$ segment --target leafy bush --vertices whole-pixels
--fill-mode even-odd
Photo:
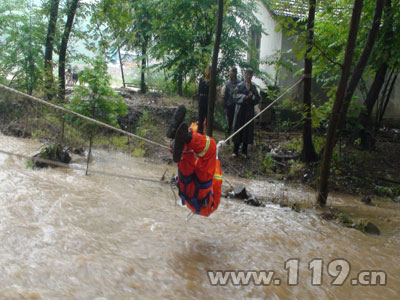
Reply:
[[[271,169],[275,163],[272,157],[269,153],[267,153],[264,158],[263,163],[263,171],[267,174],[269,174]]]
[[[98,120],[116,127],[119,127],[118,122],[118,116],[126,115],[128,111],[125,103],[122,99],[110,86],[111,77],[107,73],[107,66],[104,60],[97,58],[93,62],[93,68],[85,67],[79,77],[80,86],[75,86],[73,95],[71,101],[67,106],[69,109],[81,114]],[[78,119],[69,117],[70,119],[84,130],[89,136],[94,136],[98,130],[97,125]]]

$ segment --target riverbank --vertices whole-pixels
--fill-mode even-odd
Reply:
[[[349,145],[342,142],[336,147],[331,169],[330,190],[341,193],[349,193],[360,197],[383,198],[399,202],[400,190],[400,161],[397,156],[400,151],[400,131],[391,129],[378,133],[375,148],[370,151],[362,151],[356,144]],[[219,154],[224,173],[234,175],[242,178],[266,180],[270,179],[279,180],[295,184],[302,183],[315,189],[319,175],[319,163],[306,165],[298,160],[301,149],[301,131],[282,132],[268,131],[256,122],[255,131],[255,144],[249,146],[250,160],[240,156],[236,158],[231,157],[233,145],[226,145]],[[128,105],[128,115],[119,119],[120,128],[165,145],[170,141],[164,136],[177,105],[185,104],[187,108],[187,122],[197,121],[197,105],[192,99],[177,97],[169,97],[153,93],[144,95],[129,89],[117,89]],[[7,96],[11,99],[1,102],[0,128],[3,134],[37,139],[45,143],[58,140],[63,125],[55,112],[45,110],[36,104],[22,101],[13,104],[12,94]],[[95,147],[124,151],[135,157],[144,157],[150,161],[172,164],[171,155],[167,150],[118,134],[109,130],[103,130],[96,137],[94,143]],[[66,123],[64,130],[64,139],[67,146],[78,148],[87,147],[87,138],[77,129]],[[214,132],[214,137],[217,141],[225,138],[224,129],[224,118],[217,114],[217,128]],[[314,136],[316,148],[320,153],[324,142],[322,137]]]

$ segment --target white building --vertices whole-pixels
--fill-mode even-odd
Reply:
[[[264,1],[260,0],[256,2],[258,7],[255,13],[262,25],[262,31],[258,33],[257,32],[252,34],[253,41],[259,52],[260,70],[268,73],[272,78],[276,80],[276,84],[281,88],[286,88],[292,85],[300,79],[300,76],[294,77],[292,72],[282,71],[277,74],[274,65],[270,65],[263,63],[268,58],[280,52],[284,53],[293,47],[293,43],[282,30],[276,30],[279,24],[276,19],[277,16],[284,16],[298,18],[307,15],[308,7],[302,7],[293,0],[281,0],[282,7],[290,7],[290,9],[272,10],[266,5]],[[396,124],[400,125],[400,78],[398,78],[391,96],[385,115],[385,119],[391,121]],[[255,83],[262,89],[266,87],[262,80],[254,78]],[[298,62],[295,67],[295,71],[304,67],[304,60]],[[313,87],[314,91],[319,88],[316,84]]]

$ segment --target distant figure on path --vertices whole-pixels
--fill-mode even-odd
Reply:
[[[233,124],[234,132],[236,131],[249,121],[250,119],[254,117],[254,106],[259,103],[260,97],[257,88],[251,81],[253,74],[253,70],[250,68],[245,71],[245,81],[238,84],[235,90],[234,95],[235,104],[236,104]],[[248,144],[253,144],[254,136],[254,122],[252,122],[236,135],[233,137],[234,147],[232,157],[238,157],[239,153],[239,148],[242,143],[242,152],[245,158],[249,159],[248,150]]]

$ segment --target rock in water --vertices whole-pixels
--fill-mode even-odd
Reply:
[[[372,205],[372,200],[370,196],[368,195],[364,196],[363,196],[361,200],[361,202],[365,203],[367,205]]]
[[[257,207],[261,205],[261,203],[253,196],[252,196],[248,198],[243,201],[248,205],[255,206]]]
[[[248,198],[247,195],[246,188],[242,186],[235,186],[233,192],[234,192],[234,196],[241,199],[245,199]]]
[[[35,158],[41,158],[66,164],[67,164],[71,161],[71,157],[68,152],[64,150],[61,144],[57,143],[45,147],[43,148],[37,153],[33,155],[32,160],[35,166],[36,167],[40,168],[44,168],[50,166],[54,167],[56,165],[52,165],[45,162],[40,162],[35,160]]]
[[[366,233],[380,235],[380,231],[376,225],[370,222],[368,222],[367,225],[365,225],[364,229]]]

